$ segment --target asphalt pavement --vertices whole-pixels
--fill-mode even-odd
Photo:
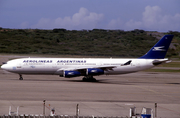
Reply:
[[[131,74],[112,76],[96,76],[97,82],[82,82],[82,77],[70,78],[62,78],[56,75],[23,75],[24,80],[18,81],[19,75],[11,73],[5,71],[0,69],[0,115],[8,115],[9,110],[9,106],[11,106],[12,111],[16,111],[16,109],[19,105],[19,114],[43,114],[43,100],[47,100],[45,101],[46,107],[45,111],[46,115],[50,115],[50,109],[54,108],[57,115],[76,115],[76,105],[79,103],[80,115],[89,116],[129,116],[129,112],[131,107],[136,107],[137,113],[141,113],[143,107],[154,109],[156,102],[158,106],[157,109],[157,117],[160,118],[180,118],[180,73],[168,73],[146,72],[140,72]]]

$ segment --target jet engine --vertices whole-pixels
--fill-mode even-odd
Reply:
[[[67,78],[80,76],[82,74],[78,71],[64,71],[64,77],[68,77]]]
[[[104,70],[97,68],[88,68],[86,72],[86,75],[99,75],[104,74]]]

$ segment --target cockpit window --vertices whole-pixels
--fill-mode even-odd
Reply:
[[[7,64],[7,62],[2,62],[2,64]]]

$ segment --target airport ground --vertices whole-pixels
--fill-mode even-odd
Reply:
[[[9,107],[10,106],[12,107],[12,111],[16,111],[16,109],[19,105],[19,114],[43,114],[43,100],[46,99],[46,115],[50,114],[49,108],[54,108],[57,115],[76,115],[76,105],[79,103],[80,115],[85,116],[92,116],[90,115],[99,116],[129,116],[129,112],[131,107],[137,107],[137,113],[140,113],[143,107],[150,108],[154,109],[156,102],[158,106],[157,109],[157,114],[158,118],[180,118],[180,73],[176,72],[167,73],[161,72],[139,72],[130,74],[113,76],[96,76],[97,82],[82,82],[82,77],[72,78],[61,78],[56,75],[23,75],[24,79],[23,81],[18,80],[19,76],[17,74],[9,73],[0,69],[0,115],[8,115]],[[7,59],[1,58],[4,62]]]
[[[11,106],[13,111],[16,111],[16,107],[19,106],[19,114],[43,114],[43,101],[45,98],[47,107],[55,108],[57,115],[76,115],[76,105],[79,104],[80,111],[80,115],[109,116],[129,116],[129,111],[130,107],[136,107],[139,114],[143,107],[151,108],[154,109],[154,103],[158,103],[158,108],[157,113],[158,117],[175,118],[180,118],[180,73],[158,73],[140,72],[132,74],[113,76],[100,76],[96,77],[98,81],[96,82],[82,82],[80,77],[76,78],[61,78],[57,76],[53,75],[24,75],[24,80],[22,81],[18,80],[18,75],[10,73],[5,72],[2,70],[0,70],[0,115],[6,114],[7,116],[9,110],[9,106]],[[46,115],[49,115],[50,111],[46,107]]]

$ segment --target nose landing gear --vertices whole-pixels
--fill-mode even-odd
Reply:
[[[23,80],[23,78],[21,74],[18,75],[20,76],[19,80]]]

